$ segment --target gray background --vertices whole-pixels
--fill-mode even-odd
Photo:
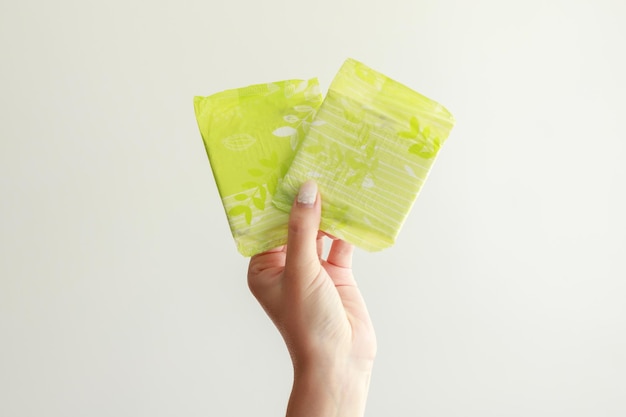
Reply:
[[[379,349],[366,416],[626,416],[626,146],[624,141],[626,5],[623,1],[452,1],[138,1],[40,1],[0,2],[0,416],[282,416],[291,384],[290,362],[281,338],[249,293],[245,280],[247,261],[236,252],[194,118],[192,97],[255,83],[318,76],[324,92],[344,59],[351,56],[447,105],[458,121],[394,248],[378,253],[357,252],[354,268],[377,330]]]

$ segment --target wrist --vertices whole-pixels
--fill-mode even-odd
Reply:
[[[349,360],[345,361],[339,361],[331,366],[301,366],[294,369],[294,382],[287,413],[287,417],[362,417],[364,413],[373,364],[373,360]]]

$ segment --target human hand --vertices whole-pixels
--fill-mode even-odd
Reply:
[[[248,279],[249,288],[277,327],[286,343],[294,365],[294,385],[287,412],[287,417],[314,416],[333,416],[350,417],[363,415],[371,371],[376,351],[376,338],[368,312],[352,273],[352,260],[353,246],[342,240],[334,239],[326,260],[322,259],[324,233],[318,232],[321,213],[321,199],[314,182],[308,180],[301,188],[290,214],[287,245],[253,256],[250,261]]]

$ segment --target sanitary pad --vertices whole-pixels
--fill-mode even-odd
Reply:
[[[276,192],[272,203],[287,213],[301,184],[308,179],[314,179],[318,184],[322,198],[322,213],[321,230],[370,251],[385,249],[394,243],[403,223],[427,177],[441,146],[448,136],[454,124],[453,116],[441,105],[355,60],[348,59],[333,80],[327,95]]]
[[[355,60],[348,59],[334,78],[323,104],[317,80],[290,80],[229,90],[206,97],[195,97],[194,104],[197,120],[231,230],[239,251],[246,257],[286,244],[288,215],[300,185],[308,179],[316,180],[322,196],[322,217],[320,229],[366,250],[381,250],[393,244],[417,196],[426,180],[440,148],[448,136],[454,124],[454,118],[443,106]]]
[[[272,203],[279,181],[287,171],[296,149],[306,133],[322,100],[317,79],[305,80],[290,80],[229,90],[206,97],[195,97],[194,102],[196,117],[214,176],[237,248],[245,256],[250,256],[286,243],[288,214],[274,207]]]

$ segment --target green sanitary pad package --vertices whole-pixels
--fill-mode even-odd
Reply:
[[[272,200],[281,177],[285,174],[294,156],[295,150],[305,135],[322,100],[317,79],[305,80],[291,80],[250,86],[245,88],[229,90],[206,97],[195,97],[194,104],[196,117],[214,176],[237,248],[245,256],[250,256],[286,243],[288,215],[274,207]]]
[[[301,184],[308,179],[314,179],[318,184],[322,198],[322,213],[321,230],[368,250],[380,250],[392,245],[427,176],[441,146],[448,136],[454,124],[453,116],[441,105],[354,60],[348,59],[334,78],[328,93],[273,199],[273,204],[287,213]]]

